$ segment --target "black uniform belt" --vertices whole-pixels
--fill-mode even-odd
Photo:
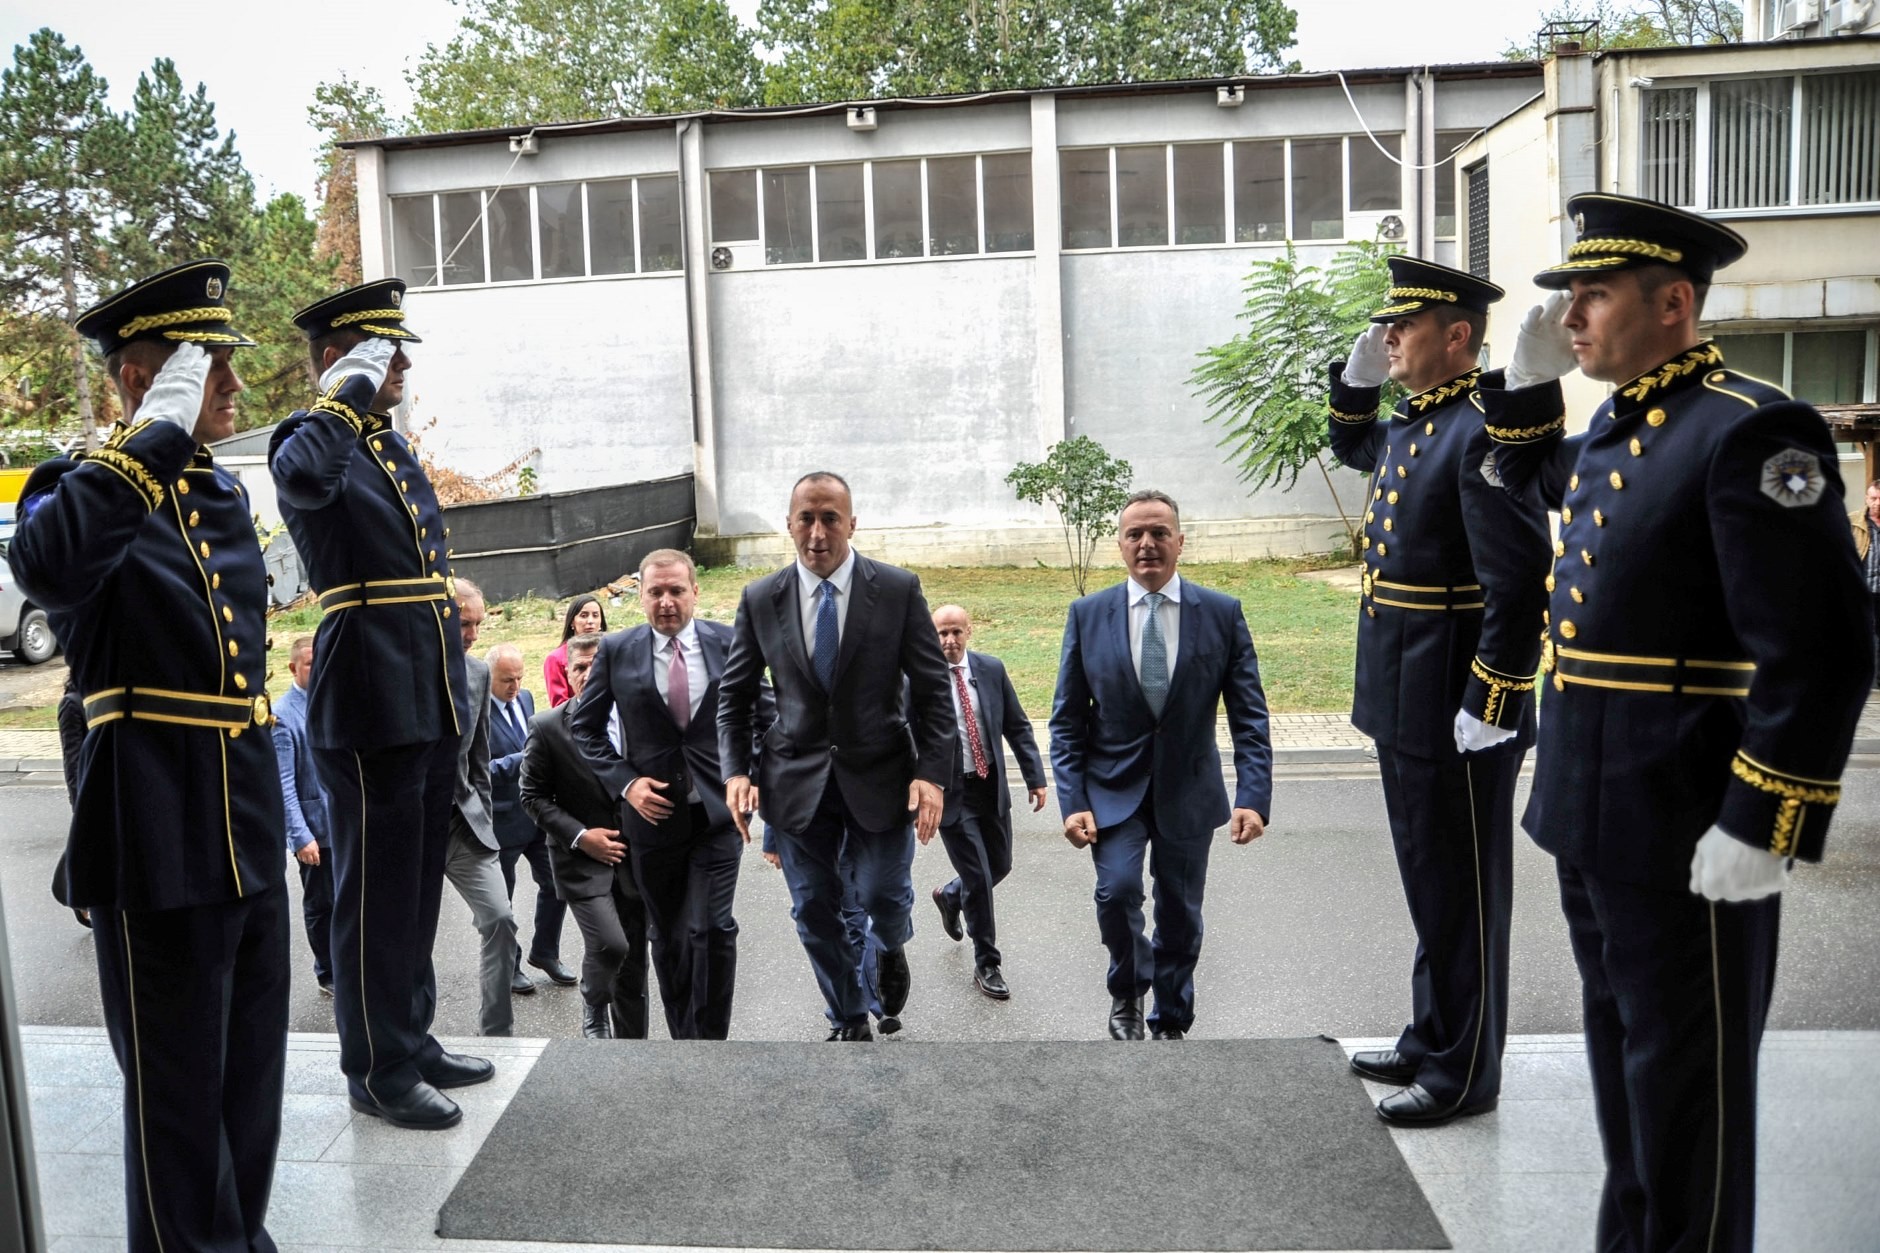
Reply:
[[[318,594],[317,600],[323,611],[329,613],[348,608],[372,605],[407,604],[454,599],[454,580],[432,576],[418,579],[392,580],[377,580],[341,585]]]
[[[1404,609],[1434,611],[1480,610],[1486,606],[1482,584],[1446,585],[1412,585],[1383,580],[1368,570],[1362,577],[1362,590],[1374,603]]]
[[[83,703],[88,729],[122,718],[217,728],[236,731],[252,726],[270,726],[273,721],[269,699],[265,692],[252,698],[199,694],[153,688],[121,687],[99,691],[83,697]]]
[[[1550,640],[1543,647],[1543,668],[1554,675],[1556,689],[1570,684],[1649,693],[1735,697],[1746,697],[1756,666],[1752,661],[1651,657],[1597,652],[1558,646]]]

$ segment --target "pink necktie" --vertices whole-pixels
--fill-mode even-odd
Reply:
[[[952,668],[961,715],[964,721],[975,775],[982,780],[988,776],[988,763],[980,736],[976,715],[965,680],[963,667],[955,664]]]
[[[676,636],[672,638],[672,653],[668,673],[668,705],[675,723],[682,732],[688,728],[690,718],[689,677],[680,639]]]

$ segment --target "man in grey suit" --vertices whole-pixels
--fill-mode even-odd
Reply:
[[[727,807],[747,843],[750,813],[756,809],[774,829],[799,933],[831,1015],[831,1040],[873,1040],[863,976],[843,923],[844,859],[853,864],[857,902],[872,921],[876,955],[871,981],[879,991],[882,1019],[898,1018],[912,982],[903,947],[912,934],[912,864],[915,838],[926,844],[937,829],[958,735],[946,667],[916,575],[853,553],[850,542],[856,523],[848,483],[831,472],[814,472],[797,481],[791,496],[789,526],[799,560],[744,588],[719,690],[718,735]],[[774,686],[777,718],[763,737],[758,781],[751,779],[761,683],[767,668]]]
[[[489,762],[489,671],[486,663],[470,654],[485,615],[483,595],[475,584],[460,576],[454,581],[464,650],[471,717],[466,723],[459,748],[445,875],[467,904],[480,938],[480,1032],[486,1036],[510,1036],[513,1024],[510,984],[515,968],[516,926],[502,874],[491,812]]]

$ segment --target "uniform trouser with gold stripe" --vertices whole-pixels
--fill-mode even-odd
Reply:
[[[1752,1248],[1754,1235],[1757,1061],[1773,987],[1779,923],[1779,900],[1714,904],[1681,888],[1648,887],[1602,878],[1557,861],[1563,908],[1582,981],[1584,1022],[1599,1125],[1607,1164],[1595,1246],[1606,1253],[1721,1253]]]
[[[314,749],[316,766],[328,795],[333,863],[332,964],[341,1061],[353,1097],[384,1102],[409,1092],[444,1051],[429,1033],[436,1002],[433,950],[450,837],[450,821],[457,768],[457,742],[441,740],[372,750]]]
[[[236,901],[157,911],[91,910],[105,1024],[125,1082],[124,1149],[128,1246],[131,1251],[269,1251],[275,1247],[264,1226],[280,1133],[290,981],[288,892],[279,880],[256,894]]]
[[[1523,754],[1510,749],[1430,758],[1408,754],[1380,744],[1378,750],[1393,844],[1417,941],[1412,968],[1412,1018],[1397,1042],[1398,1053],[1417,1067],[1416,1082],[1442,1102],[1470,1105],[1498,1096],[1506,1031],[1512,872],[1513,793]]]

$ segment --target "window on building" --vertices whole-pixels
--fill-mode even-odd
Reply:
[[[864,197],[864,166],[857,164],[818,166],[816,172],[818,259],[824,261],[862,260],[867,257],[867,236]]]
[[[1285,141],[1248,141],[1233,143],[1235,240],[1242,243],[1283,242],[1286,238],[1285,205]]]
[[[760,236],[756,170],[713,171],[707,176],[710,193],[711,237],[715,242],[743,242],[759,240]]]
[[[872,162],[875,256],[879,258],[918,257],[924,255],[923,242],[925,237],[922,212],[921,162],[917,160]]]
[[[530,188],[504,188],[486,195],[489,250],[490,282],[522,281],[535,279],[530,198]]]
[[[581,277],[587,274],[584,200],[582,183],[542,185],[535,189],[538,225],[538,249],[542,279]]]
[[[1468,167],[1464,172],[1467,189],[1468,233],[1467,262],[1469,273],[1486,281],[1490,277],[1489,254],[1490,237],[1489,162],[1485,159]]]
[[[814,258],[809,166],[765,169],[762,176],[764,241],[767,265],[811,262]]]
[[[591,272],[595,276],[629,274],[636,272],[633,181],[628,179],[591,182],[587,185],[590,244]]]
[[[1178,244],[1208,244],[1225,242],[1225,174],[1222,150],[1220,144],[1183,144],[1173,146],[1173,182],[1175,213],[1174,242]]]
[[[1714,336],[1730,368],[1776,384],[1800,400],[1821,406],[1875,402],[1875,361],[1880,352],[1880,329],[1870,326],[1843,326],[1823,330],[1723,333]]]
[[[1106,248],[1111,246],[1110,153],[1109,149],[1075,149],[1062,152],[1060,158],[1060,181],[1062,201],[1062,246],[1066,248]]]
[[[436,283],[438,272],[435,198],[430,195],[393,198],[391,202],[393,246],[399,276],[411,287],[431,286]]]
[[[635,179],[638,202],[640,271],[645,272],[675,271],[683,268],[681,241],[680,202],[677,176]]]
[[[1169,242],[1168,187],[1168,151],[1165,145],[1120,147],[1115,150],[1118,246],[1166,246]]]
[[[1823,205],[1873,205],[1880,199],[1880,69],[1724,80],[1657,88],[1641,93],[1640,188],[1645,195],[1700,210],[1751,210]]]
[[[1402,210],[1401,135],[1378,135],[1374,144],[1370,136],[1352,136],[1349,142],[1349,208],[1356,212]]]
[[[1344,238],[1343,140],[1339,139],[1290,141],[1291,155],[1292,237],[1301,240],[1336,240]]]
[[[983,187],[986,251],[991,252],[1030,251],[1035,247],[1034,236],[1031,166],[1030,153],[985,155],[981,160]]]
[[[1457,186],[1461,176],[1458,166],[1452,159],[1457,151],[1475,137],[1476,131],[1438,131],[1435,136],[1435,160],[1440,163],[1434,173],[1434,233],[1437,238],[1454,238],[1457,234]]]
[[[979,213],[978,165],[975,157],[928,159],[926,166],[928,193],[928,256],[966,255],[979,252]]]
[[[478,191],[445,193],[438,197],[443,253],[440,269],[443,285],[457,285],[488,282],[482,227],[482,193]]]

